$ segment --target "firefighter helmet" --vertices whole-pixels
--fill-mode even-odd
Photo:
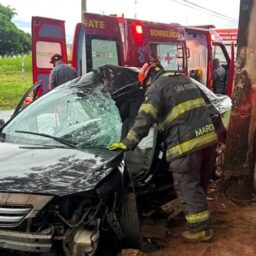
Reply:
[[[60,60],[62,60],[62,58],[61,54],[55,53],[53,53],[50,58],[50,63],[53,64],[57,61]]]
[[[145,83],[149,77],[154,78],[158,72],[163,71],[164,69],[161,64],[154,62],[146,62],[142,67],[139,72],[138,77],[138,79],[141,84],[141,85],[145,85]]]

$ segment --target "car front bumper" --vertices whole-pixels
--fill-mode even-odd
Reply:
[[[0,230],[0,248],[8,249],[26,252],[50,252],[52,247],[52,235],[37,234],[21,232],[11,231]]]

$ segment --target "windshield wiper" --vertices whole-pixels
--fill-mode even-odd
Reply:
[[[15,130],[16,133],[22,133],[36,135],[44,137],[50,138],[60,143],[72,148],[80,149],[76,144],[72,142],[65,139],[53,136],[48,134],[40,133],[33,132],[29,131]]]

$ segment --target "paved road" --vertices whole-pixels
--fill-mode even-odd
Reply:
[[[0,119],[4,119],[6,123],[7,120],[8,122],[8,120],[12,114],[14,110],[6,110],[4,111],[0,111]]]

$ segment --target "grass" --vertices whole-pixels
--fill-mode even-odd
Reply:
[[[22,74],[22,56],[14,57],[8,57],[0,58],[0,110],[7,110],[14,109],[19,102],[24,93],[28,88],[32,86],[32,59],[31,54],[24,56],[24,73]]]

